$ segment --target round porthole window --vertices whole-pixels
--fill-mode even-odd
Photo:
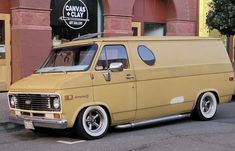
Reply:
[[[145,64],[149,65],[150,66],[154,65],[156,60],[155,61],[155,57],[153,53],[150,49],[143,45],[140,45],[138,48],[138,52],[139,56]]]

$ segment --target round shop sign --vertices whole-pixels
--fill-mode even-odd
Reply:
[[[89,15],[87,7],[85,3],[81,0],[68,0],[65,4],[63,8],[63,16],[59,18],[62,20],[66,23],[66,25],[75,30],[77,30],[83,28],[89,20]]]

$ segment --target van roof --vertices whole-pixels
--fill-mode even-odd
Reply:
[[[82,44],[87,44],[97,42],[103,42],[107,41],[111,42],[120,41],[186,41],[203,40],[221,40],[217,38],[214,38],[201,37],[193,36],[164,36],[160,37],[152,36],[126,36],[122,37],[113,37],[95,38],[83,40],[74,41],[61,44],[61,45],[54,47],[56,48],[68,46],[70,46]]]

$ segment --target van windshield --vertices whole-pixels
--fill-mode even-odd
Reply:
[[[58,72],[80,71],[84,71],[88,70],[91,65],[92,62],[97,50],[98,46],[95,44],[91,45],[89,45],[79,46],[69,47],[53,49],[50,55],[44,64],[40,69],[35,72],[37,73]]]

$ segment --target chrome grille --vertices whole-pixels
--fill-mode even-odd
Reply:
[[[58,96],[45,95],[41,94],[14,94],[14,95],[17,99],[17,101],[15,107],[17,109],[27,110],[44,111],[55,111],[55,109],[51,108],[51,101],[54,98]]]

